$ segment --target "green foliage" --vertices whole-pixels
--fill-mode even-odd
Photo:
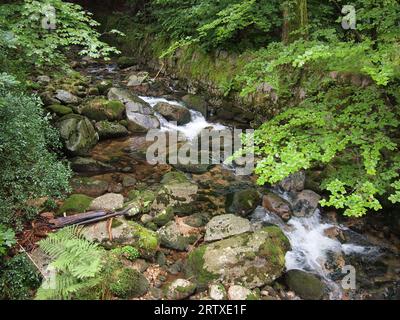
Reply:
[[[112,250],[115,255],[121,256],[127,259],[128,260],[133,261],[140,257],[140,252],[135,248],[131,246],[123,246],[125,247],[120,247]]]
[[[299,40],[289,45],[274,43],[256,53],[256,58],[245,67],[243,73],[237,76],[236,81],[243,86],[242,94],[246,95],[259,90],[260,85],[268,84],[278,96],[280,105],[286,106],[281,114],[266,122],[254,133],[255,153],[261,157],[255,171],[259,176],[259,184],[278,182],[290,174],[302,169],[325,168],[321,187],[329,192],[329,198],[321,201],[322,205],[344,209],[345,215],[358,217],[364,215],[370,210],[378,210],[382,208],[380,197],[386,197],[393,202],[399,202],[400,198],[398,142],[399,112],[398,82],[400,75],[400,34],[397,23],[400,12],[399,2],[389,0],[385,6],[370,0],[356,1],[358,25],[355,32],[334,28],[313,30],[315,25],[311,22],[310,40]],[[295,95],[299,87],[303,90],[305,99]]]
[[[33,291],[39,287],[41,282],[41,278],[36,269],[25,254],[18,254],[0,265],[0,300],[22,300],[31,299],[33,295]]]
[[[99,25],[91,16],[91,14],[83,10],[79,5],[59,0],[48,0],[44,1],[30,0],[26,0],[11,4],[2,4],[0,7],[0,25],[4,26],[2,34],[7,36],[7,45],[2,48],[7,50],[9,56],[15,56],[23,63],[33,64],[38,67],[49,66],[59,66],[64,60],[63,50],[73,46],[81,46],[80,55],[87,55],[93,58],[107,58],[112,53],[119,53],[116,49],[99,40],[100,35],[94,28]],[[56,27],[54,30],[43,28],[43,22],[49,21],[53,23],[53,19]],[[55,20],[49,13],[49,8],[55,8]]]
[[[0,124],[1,128],[0,135],[0,165],[2,169],[0,173],[0,223],[4,223],[9,225],[21,223],[32,214],[36,213],[36,209],[28,205],[29,200],[50,196],[61,196],[63,191],[68,189],[68,180],[70,176],[70,170],[63,163],[58,161],[55,151],[60,145],[57,132],[50,127],[49,120],[43,113],[40,99],[23,93],[15,85],[15,79],[9,75],[1,74],[0,79]]]
[[[101,271],[104,265],[104,259],[105,251],[97,245],[83,238],[80,227],[67,227],[55,233],[51,234],[45,239],[40,242],[40,248],[53,259],[50,265],[56,271],[55,278],[48,279],[37,292],[36,299],[40,300],[55,299],[71,299],[81,292],[98,286],[102,280],[101,275]]]
[[[12,247],[16,242],[15,238],[15,234],[13,230],[9,228],[7,228],[3,225],[0,224],[0,257],[6,254],[7,254],[8,249]]]

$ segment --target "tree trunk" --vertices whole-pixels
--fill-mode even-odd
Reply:
[[[282,38],[283,42],[287,44],[292,42],[298,39],[302,38],[306,39],[307,37],[308,14],[307,5],[307,0],[291,0],[286,2],[285,3],[283,9],[283,21],[284,19],[282,34]]]

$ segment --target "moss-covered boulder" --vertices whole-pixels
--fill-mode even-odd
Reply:
[[[217,216],[211,219],[206,226],[206,233],[203,241],[209,242],[223,239],[232,236],[248,232],[251,230],[250,221],[247,219],[231,214]]]
[[[184,279],[176,279],[166,287],[165,291],[165,295],[167,299],[172,300],[181,300],[185,299],[189,297],[195,292],[196,288],[196,284]]]
[[[114,121],[116,120],[120,120],[124,117],[125,108],[124,104],[119,101],[115,100],[109,100],[102,98],[96,98],[89,101],[81,110],[81,114],[82,114],[93,120],[99,121],[106,120]]]
[[[54,113],[59,116],[62,116],[73,113],[73,109],[67,106],[66,106],[59,104],[53,104],[47,107],[47,109],[53,113]]]
[[[288,239],[278,227],[272,226],[266,227],[253,233],[246,233],[199,247],[190,253],[188,259],[187,270],[190,275],[194,276],[199,286],[206,287],[212,280],[220,280],[224,284],[239,284],[251,289],[271,283],[283,274],[285,266],[285,254],[291,248]]]
[[[156,192],[149,190],[133,190],[128,193],[128,197],[129,201],[130,202],[126,203],[125,207],[131,207],[131,209],[129,213],[130,216],[134,216],[140,213],[149,213],[151,209],[152,204],[156,198]]]
[[[113,83],[112,82],[111,80],[102,80],[96,86],[100,94],[105,95],[110,88],[111,88]]]
[[[149,288],[149,282],[141,273],[134,269],[130,268],[125,268],[114,271],[109,283],[107,284],[112,294],[119,298],[123,299],[127,299],[136,298],[142,296],[148,292]]]
[[[98,173],[98,174],[102,173],[106,173],[115,171],[115,168],[112,166],[103,162],[96,160],[92,158],[82,157],[76,157],[70,160],[71,164],[71,167],[74,172],[83,173],[92,173],[90,174]]]
[[[185,96],[181,99],[184,101],[188,108],[195,110],[201,113],[206,117],[207,115],[207,103],[203,97],[196,95],[189,94]]]
[[[261,195],[257,190],[253,189],[248,189],[244,190],[228,194],[226,201],[226,211],[229,213],[233,213],[245,216],[249,215],[261,202]]]
[[[101,122],[97,122],[95,126],[101,140],[108,139],[123,137],[129,135],[129,131],[122,125],[118,123],[106,121],[99,121]]]
[[[175,122],[179,125],[184,125],[190,122],[191,120],[191,116],[190,111],[186,108],[182,106],[178,105],[175,105],[163,102],[159,102],[155,107],[155,111],[161,114],[166,120]]]
[[[92,124],[88,118],[78,115],[74,114],[70,114],[63,117],[58,121],[56,125],[60,131],[60,135],[64,143],[66,148],[70,154],[75,155],[86,155],[97,143],[99,139],[98,135],[95,130]]]
[[[303,299],[310,300],[318,300],[322,299],[327,290],[326,286],[319,277],[313,274],[300,270],[289,270],[285,276],[285,281],[289,288],[292,290]]]
[[[67,198],[57,212],[58,215],[63,215],[64,213],[68,215],[86,212],[93,200],[93,198],[83,194],[73,194]]]
[[[133,57],[123,56],[122,56],[118,58],[117,61],[118,66],[123,69],[126,68],[133,66],[136,64],[137,64],[137,59]]]

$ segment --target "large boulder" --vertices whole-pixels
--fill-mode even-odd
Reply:
[[[318,206],[321,199],[321,196],[314,192],[315,191],[307,190],[303,190],[303,191],[297,194],[293,204],[293,214],[298,217],[302,217],[309,216],[313,215]]]
[[[277,195],[273,193],[269,193],[265,195],[264,195],[262,203],[263,207],[269,211],[276,214],[280,217],[285,221],[288,221],[291,217],[292,212],[290,204],[285,200]]]
[[[88,101],[86,105],[85,104],[81,110],[81,114],[93,120],[99,121],[106,120],[114,121],[116,120],[120,120],[124,117],[125,107],[123,103],[117,100],[107,100],[103,98],[95,98],[95,99]]]
[[[326,285],[323,283],[319,277],[313,274],[299,270],[289,270],[285,276],[285,280],[288,287],[303,299],[310,300],[318,300],[322,299],[327,289]]]
[[[147,115],[139,113],[132,112],[128,112],[127,114],[128,122],[128,130],[134,133],[145,133],[149,131],[149,130],[156,129],[160,128],[160,123],[157,117],[156,117],[152,115]]]
[[[246,233],[208,244],[200,246],[190,253],[188,260],[188,272],[196,278],[197,283],[201,286],[205,286],[209,283],[215,280],[221,280],[225,285],[240,284],[251,289],[272,283],[276,279],[281,276],[285,268],[285,254],[291,248],[288,240],[281,230],[275,226],[269,226],[257,231],[253,233]]]
[[[58,121],[56,125],[60,131],[60,135],[64,142],[67,150],[73,155],[85,155],[96,145],[99,140],[98,134],[96,132],[92,124],[88,118],[78,115],[74,114],[70,114],[63,117]]]
[[[178,125],[184,125],[190,122],[191,120],[191,115],[189,110],[183,106],[175,105],[163,102],[159,102],[155,107],[154,110],[162,115],[166,120],[171,121],[177,122]]]
[[[88,226],[83,229],[83,233],[86,238],[91,241],[95,241],[108,248],[112,248],[120,246],[132,246],[139,250],[143,258],[154,258],[159,246],[159,238],[156,232],[148,229],[135,222],[127,220],[123,218],[117,218],[113,220],[110,233],[109,231],[109,222],[104,221]]]
[[[118,209],[122,208],[124,203],[124,198],[122,195],[113,193],[110,193],[103,195],[93,200],[93,201],[90,206],[90,210],[97,211],[101,210],[108,211],[115,211]]]
[[[204,241],[208,242],[212,241],[219,240],[232,236],[248,232],[251,230],[250,221],[244,218],[239,217],[232,214],[227,214],[214,217],[206,226],[206,233],[204,239]]]
[[[301,171],[290,175],[279,183],[278,186],[285,191],[290,192],[299,192],[303,190],[305,186],[306,176],[304,171]]]
[[[226,201],[226,211],[229,213],[233,213],[245,216],[249,215],[259,205],[261,201],[261,195],[257,190],[253,189],[248,189],[244,190],[228,194]]]
[[[129,131],[122,125],[121,124],[107,121],[99,121],[101,122],[97,122],[95,126],[98,133],[100,139],[107,139],[123,137],[129,135]]]
[[[126,114],[133,113],[140,113],[146,115],[153,115],[154,112],[149,104],[132,93],[128,90],[120,88],[114,88],[109,89],[108,96],[108,100],[118,100],[126,106]]]
[[[185,96],[181,99],[184,101],[188,108],[195,110],[203,114],[203,116],[207,117],[208,110],[207,105],[207,103],[203,97],[196,95],[189,94]]]

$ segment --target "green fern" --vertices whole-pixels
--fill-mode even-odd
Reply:
[[[73,299],[75,295],[84,290],[97,286],[102,280],[100,273],[104,264],[105,251],[96,244],[85,239],[82,235],[80,227],[68,227],[50,235],[45,239],[40,242],[40,248],[53,259],[52,263],[49,265],[56,270],[56,275],[54,280],[49,283],[44,283],[37,293],[36,300],[63,299]]]

